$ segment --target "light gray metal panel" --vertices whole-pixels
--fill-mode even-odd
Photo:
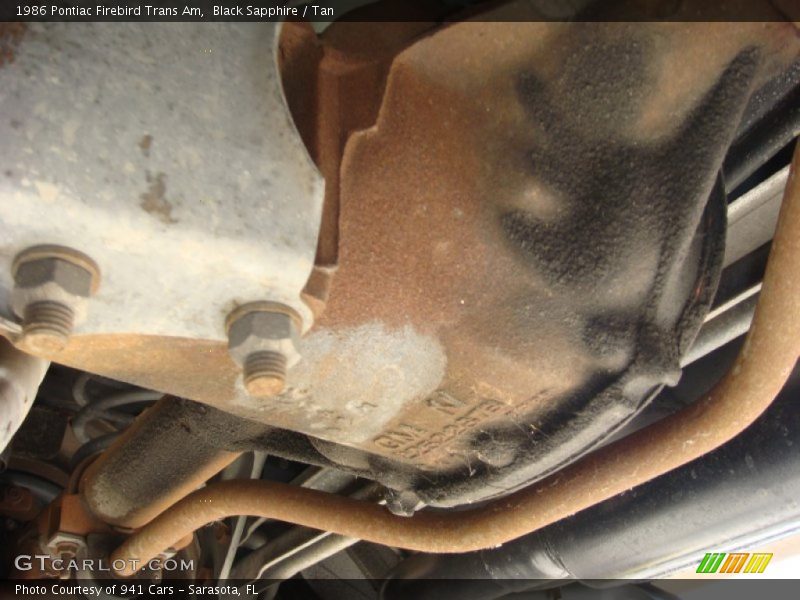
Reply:
[[[728,228],[724,266],[728,266],[772,239],[775,229],[789,170],[787,166],[730,204],[728,211]]]
[[[40,384],[45,375],[50,364],[48,361],[22,353],[4,339],[0,338],[0,454],[4,451],[23,422],[32,406]]]
[[[17,252],[36,244],[64,244],[86,253],[100,265],[102,285],[77,333],[129,333],[225,340],[224,317],[238,303],[262,300],[281,302],[300,312],[306,330],[314,318],[299,296],[313,266],[323,198],[323,181],[297,133],[284,99],[276,61],[277,25],[273,23],[75,23],[30,24],[16,51],[15,59],[0,70],[0,311],[7,318],[11,260]]]

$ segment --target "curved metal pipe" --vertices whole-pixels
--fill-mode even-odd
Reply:
[[[508,599],[510,593],[563,586],[574,580],[587,582],[589,586],[616,588],[626,581],[649,581],[696,568],[706,552],[736,552],[745,549],[758,549],[800,532],[800,452],[800,412],[796,403],[800,393],[800,362],[789,383],[761,418],[735,439],[699,459],[632,490],[497,548],[462,555],[416,554],[399,563],[385,577],[380,600],[483,600]],[[612,593],[604,598],[619,597]]]
[[[475,510],[445,513],[421,512],[410,518],[399,517],[374,504],[274,482],[260,481],[230,481],[208,486],[183,499],[133,535],[112,554],[112,559],[147,561],[199,527],[216,520],[242,514],[274,518],[369,541],[419,551],[448,553],[466,552],[496,546],[543,527],[657,477],[710,452],[742,432],[771,404],[790,374],[800,352],[800,189],[797,173],[800,163],[800,149],[796,149],[762,290],[751,329],[732,369],[706,396],[686,409],[604,447],[547,479]],[[124,568],[119,575],[132,575],[132,571]]]

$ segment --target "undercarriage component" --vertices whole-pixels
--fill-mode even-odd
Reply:
[[[397,517],[369,503],[263,481],[236,481],[209,486],[180,501],[129,538],[111,557],[115,559],[150,559],[206,523],[229,516],[245,514],[277,518],[348,536],[403,548],[435,552],[462,552],[496,546],[552,523],[681,466],[721,446],[754,422],[775,398],[794,367],[800,352],[800,281],[794,274],[800,255],[800,148],[796,150],[754,323],[731,370],[704,398],[678,413],[599,450],[549,479],[484,507],[465,512],[421,513],[409,518]],[[130,575],[131,571],[121,570],[120,575]]]
[[[0,338],[0,455],[2,455],[27,415],[34,401],[39,385],[44,377],[49,365],[48,361],[28,355],[16,349],[6,339]]]
[[[243,367],[243,383],[251,397],[267,397],[279,394],[284,389],[287,370],[300,360],[297,346],[301,321],[299,315],[286,306],[273,303],[254,303],[238,307],[226,320],[229,351],[237,364]]]
[[[387,24],[364,45],[365,23],[337,24],[319,37],[301,24],[286,25],[279,41],[272,26],[231,25],[235,35],[221,37],[217,25],[192,25],[190,34],[238,59],[238,79],[221,87],[223,98],[212,101],[194,83],[161,85],[166,107],[194,93],[193,114],[226,126],[216,146],[202,145],[203,156],[187,156],[193,135],[170,110],[130,114],[121,136],[134,142],[122,158],[130,163],[90,196],[86,179],[43,162],[57,182],[14,174],[1,184],[36,207],[53,197],[76,207],[73,217],[32,225],[29,215],[2,216],[18,243],[67,243],[65,228],[87,231],[81,248],[99,264],[104,280],[87,319],[58,357],[65,364],[197,401],[303,437],[314,453],[350,471],[366,474],[431,506],[450,507],[502,496],[558,471],[601,443],[637,414],[664,384],[673,383],[713,298],[724,255],[725,181],[719,170],[752,96],[797,57],[796,27],[787,23],[573,23],[465,21],[445,26]],[[69,60],[90,64],[79,99],[94,89],[105,119],[123,89],[153,86],[148,59],[103,75],[93,43],[82,37]],[[224,320],[242,304],[265,301],[286,307],[288,327],[307,334],[297,342],[292,331],[228,338]],[[211,164],[222,150],[240,156],[249,114],[276,144],[259,139],[241,160],[242,182],[219,176],[204,185],[185,175],[195,162]],[[76,33],[68,27],[44,25],[21,38],[16,59],[0,76],[7,78]],[[29,142],[55,144],[69,160],[110,168],[92,144],[74,145],[43,128]],[[326,211],[313,275],[311,258],[322,208],[320,180],[290,119],[289,108],[306,145],[328,180]],[[168,52],[168,25],[147,27],[145,57]],[[37,63],[19,93],[46,94],[49,68]],[[156,75],[184,82],[186,63],[163,60]],[[247,172],[253,159],[273,165],[277,174],[258,184]],[[166,270],[180,274],[164,289],[142,289]],[[98,217],[118,210],[132,223],[127,229]],[[264,106],[253,102],[234,88],[257,90],[269,100]],[[119,29],[133,47],[143,43],[133,25]],[[278,45],[288,109],[273,60]],[[11,127],[11,147],[28,143]],[[257,205],[257,217],[244,216],[244,202]],[[269,50],[255,66],[252,48]],[[96,118],[86,135],[101,135]],[[159,243],[135,244],[142,234]],[[140,193],[142,172],[151,187]]]
[[[166,344],[171,358],[195,354],[186,348],[212,343],[225,348],[225,316],[242,303],[270,300],[291,307],[305,331],[313,324],[313,313],[300,297],[313,265],[322,206],[323,182],[297,133],[283,96],[276,55],[279,24],[86,24],[85,29],[62,23],[29,24],[16,41],[14,60],[0,69],[0,159],[5,173],[0,180],[0,230],[3,240],[0,257],[7,262],[23,249],[40,244],[59,244],[85,253],[99,266],[104,278],[83,323],[76,324],[70,344],[59,357],[88,367],[97,337],[114,346],[107,357],[119,364],[134,351],[147,352],[160,342]],[[11,270],[0,268],[0,310],[5,318],[13,284]],[[244,387],[231,385],[229,396],[218,401],[249,400]],[[223,352],[215,357],[236,378],[239,372]]]
[[[732,91],[757,76],[752,54],[737,44],[750,36],[743,30],[637,24],[630,26],[460,23],[415,44],[394,59],[376,126],[350,137],[342,164],[339,266],[319,328],[331,327],[342,350],[331,356],[338,378],[389,346],[398,355],[409,341],[431,369],[439,360],[428,352],[434,340],[443,345],[447,365],[436,389],[426,391],[417,366],[418,388],[401,402],[406,388],[354,373],[339,404],[356,395],[378,408],[358,418],[343,419],[331,377],[318,385],[332,432],[346,424],[361,431],[381,418],[384,407],[403,404],[377,434],[359,444],[380,472],[381,458],[417,471],[414,489],[427,504],[449,507],[495,497],[554,472],[593,447],[637,412],[659,386],[679,376],[679,356],[686,351],[713,293],[721,248],[721,190],[712,191],[717,168],[747,101]],[[727,50],[716,55],[718,71],[683,73],[679,67],[659,71],[650,61],[662,57],[665,64],[696,64],[695,53],[717,52],[722,38]],[[420,339],[392,339],[369,327],[375,316],[393,329],[425,334]],[[617,83],[619,95],[595,82],[600,71]],[[691,78],[692,92],[671,82]],[[321,443],[318,450],[346,464]],[[287,403],[274,402],[275,410],[291,410]],[[650,73],[657,88],[643,88]],[[388,176],[385,164],[398,165]],[[372,371],[391,368],[378,363]]]
[[[105,522],[128,529],[135,529],[145,524],[219,472],[237,457],[239,453],[222,450],[219,443],[213,444],[204,438],[189,424],[180,410],[180,406],[166,400],[151,408],[123,433],[111,447],[89,466],[81,482],[82,495],[87,505],[97,517]],[[194,405],[197,411],[207,410],[201,405]]]
[[[800,442],[800,415],[795,409],[800,380],[800,370],[796,369],[791,383],[757,423],[732,442],[694,462],[631,491],[501,547],[467,555],[419,555],[408,559],[393,572],[383,589],[384,600],[407,598],[447,600],[467,597],[473,600],[490,600],[546,582],[554,587],[565,580],[581,580],[597,586],[615,586],[619,580],[651,580],[696,567],[698,558],[709,548],[727,552],[758,547],[797,532],[800,521],[800,505],[795,501],[800,493],[800,456],[795,449]]]
[[[160,567],[137,570],[151,558],[189,557],[185,575],[198,581],[255,583],[264,600],[290,591],[269,579],[358,572],[376,578],[412,553],[481,552],[459,557],[424,556],[405,564],[475,570],[526,555],[577,523],[590,543],[601,543],[586,521],[648,485],[727,443],[756,421],[794,368],[800,351],[800,151],[789,142],[799,134],[800,29],[773,0],[753,0],[753,19],[720,20],[727,9],[700,1],[578,0],[582,12],[557,22],[533,13],[540,0],[432,3],[380,0],[331,23],[92,23],[83,29],[53,21],[0,30],[0,267],[0,341],[35,369],[55,360],[22,427],[0,459],[0,569],[13,553],[100,558],[118,575],[145,582],[168,576]],[[14,576],[98,580],[111,571],[49,565],[38,571],[15,565]],[[607,566],[565,560],[561,571],[539,560],[550,579],[614,576]],[[415,11],[408,20],[364,20],[389,5]],[[634,568],[639,558],[652,567],[661,559],[642,550],[622,576],[661,574]],[[757,527],[783,526],[794,502]],[[378,558],[373,569],[357,567],[359,551]],[[559,536],[564,556],[577,553]],[[642,18],[621,18],[632,6]]]

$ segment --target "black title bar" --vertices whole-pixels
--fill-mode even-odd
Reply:
[[[287,20],[302,20],[314,22],[349,21],[439,21],[458,20],[465,17],[482,21],[531,21],[556,20],[603,21],[800,21],[800,2],[796,0],[727,0],[723,2],[709,2],[705,0],[660,1],[652,0],[603,0],[587,3],[588,8],[574,16],[563,12],[572,3],[566,3],[560,8],[551,2],[487,0],[246,0],[239,1],[213,0],[39,0],[0,0],[0,21],[32,22],[43,21],[90,22],[97,21],[207,22],[220,21],[260,22]]]

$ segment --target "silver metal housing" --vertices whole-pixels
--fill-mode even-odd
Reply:
[[[303,331],[312,325],[312,313],[299,297],[314,263],[324,185],[297,132],[285,102],[276,60],[277,23],[85,23],[31,23],[16,52],[15,59],[0,70],[0,261],[0,315],[10,319],[11,261],[20,250],[39,244],[60,244],[76,248],[98,262],[104,282],[77,334],[129,333],[225,341],[225,316],[238,305],[262,299],[285,304],[301,315]]]

